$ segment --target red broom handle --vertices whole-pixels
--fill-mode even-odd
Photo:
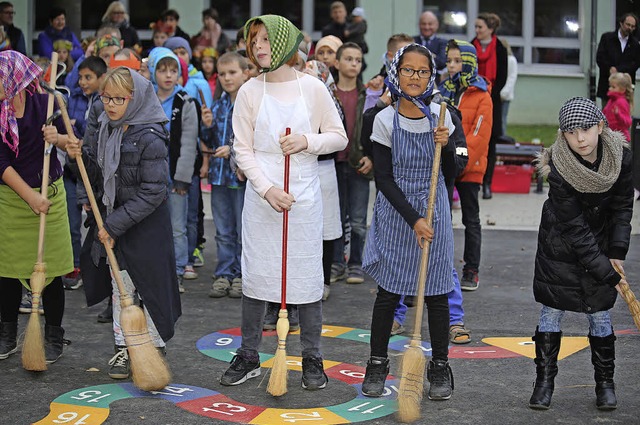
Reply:
[[[284,209],[283,212],[283,222],[282,245],[282,265],[281,288],[281,309],[286,309],[286,288],[287,266],[287,252],[288,230],[288,210]],[[290,157],[290,155],[286,155],[284,161],[284,191],[289,194]],[[285,135],[291,135],[291,128],[286,128]]]

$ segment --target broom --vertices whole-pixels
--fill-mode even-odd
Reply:
[[[424,305],[424,296],[428,265],[430,242],[427,242],[422,251],[418,280],[418,287],[416,297],[416,312],[414,326],[414,332],[409,346],[403,356],[400,368],[400,384],[398,394],[398,418],[401,422],[410,423],[420,418],[420,405],[423,394],[424,376],[426,361],[421,345],[421,333]],[[432,226],[436,197],[442,145],[436,142],[433,160],[426,219],[429,226]],[[446,112],[446,103],[442,102],[440,106],[440,114],[437,127],[443,126]]]
[[[635,324],[639,331],[640,329],[640,301],[637,300],[635,294],[630,288],[630,286],[626,280],[625,273],[616,266],[614,266],[615,270],[622,276],[622,281],[615,287],[618,291],[627,304]]]
[[[46,220],[46,213],[40,213],[39,234],[38,240],[37,257],[33,272],[30,278],[30,285],[32,296],[32,308],[25,333],[25,337],[22,352],[22,362],[24,369],[32,371],[43,371],[47,369],[44,348],[44,343],[39,316],[39,309],[42,293],[46,284],[46,265],[44,261],[44,243]],[[44,141],[44,156],[41,189],[41,194],[46,200],[48,193],[50,161],[50,144]],[[53,52],[51,59],[50,83],[54,87],[57,76],[58,53]],[[52,117],[54,106],[54,96],[49,93],[47,111],[47,117]]]
[[[144,391],[157,391],[162,389],[170,383],[171,375],[168,366],[160,352],[153,345],[149,334],[144,310],[133,303],[133,299],[126,290],[113,248],[104,244],[112,271],[120,293],[121,311],[120,320],[129,354],[132,374],[134,385]],[[103,229],[104,225],[81,154],[77,155],[76,160],[98,228]],[[64,99],[60,93],[56,91],[56,96],[63,118],[68,135],[71,139],[76,140],[69,118]]]
[[[278,344],[273,363],[270,377],[267,388],[267,392],[274,396],[281,396],[287,393],[287,376],[288,372],[286,360],[286,338],[289,331],[289,322],[286,301],[287,250],[288,230],[288,210],[283,209],[282,255],[281,299],[281,307],[279,311],[276,329],[278,340]],[[289,194],[289,185],[290,155],[286,155],[284,165],[284,191]],[[291,135],[291,128],[286,128],[286,135]]]

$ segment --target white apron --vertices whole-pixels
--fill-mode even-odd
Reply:
[[[321,300],[323,289],[322,251],[322,200],[318,175],[317,155],[301,152],[291,156],[290,167],[290,192],[296,200],[289,212],[286,303],[305,304]],[[247,186],[243,211],[242,258],[243,294],[251,298],[274,302],[281,302],[282,234],[283,214],[275,211],[266,200],[260,197],[249,180]],[[297,79],[301,95],[294,103],[284,103],[266,92],[267,85],[265,81],[263,97],[256,121],[254,133],[254,155],[263,172],[277,188],[284,188],[284,158],[278,139],[288,126],[293,134],[305,134],[312,133],[308,112],[300,84]]]
[[[323,205],[323,240],[331,241],[342,237],[342,226],[340,214],[339,198],[337,177],[335,163],[335,159],[318,161],[320,185]]]

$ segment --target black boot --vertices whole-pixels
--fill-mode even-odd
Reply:
[[[0,360],[4,360],[17,351],[17,322],[0,322]]]
[[[63,354],[63,349],[64,341],[63,343],[64,330],[62,327],[58,326],[45,325],[45,353],[46,363],[49,364],[56,362]]]
[[[599,410],[612,410],[617,408],[617,400],[615,392],[614,375],[615,363],[615,342],[616,338],[614,334],[604,337],[596,337],[589,334],[592,356],[592,362],[595,371],[594,376],[596,384],[596,405]]]
[[[554,379],[558,372],[557,359],[560,348],[562,332],[539,332],[537,328],[535,335],[532,339],[535,343],[536,352],[536,356],[535,360],[537,377],[534,386],[534,390],[529,403],[529,407],[535,409],[549,409],[554,389]]]
[[[431,400],[447,400],[451,397],[454,386],[452,371],[447,361],[438,359],[436,360],[430,360],[427,371],[427,378],[430,383],[428,394],[428,398]]]
[[[106,307],[103,312],[100,313],[97,317],[97,321],[100,323],[112,323],[113,319],[113,312],[112,299],[113,298],[109,297],[108,305]]]

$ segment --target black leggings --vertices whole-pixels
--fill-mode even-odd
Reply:
[[[383,357],[387,358],[387,350],[394,318],[394,312],[400,299],[401,295],[389,292],[378,285],[378,291],[373,311],[371,329],[371,356]],[[432,296],[425,296],[425,301],[427,308],[430,340],[432,348],[432,358],[440,360],[448,360],[449,307],[447,294]]]
[[[331,267],[333,260],[333,256],[334,246],[337,239],[335,240],[323,240],[323,258],[322,256],[324,279],[324,285],[330,286]]]
[[[0,279],[0,321],[5,322],[17,322],[18,318],[19,308],[22,296],[22,290],[23,286],[18,279],[8,278],[4,277]],[[42,302],[45,313],[45,321],[47,325],[56,326],[60,326],[62,321],[65,304],[65,295],[61,277],[56,277],[50,284],[45,287],[42,296]]]

